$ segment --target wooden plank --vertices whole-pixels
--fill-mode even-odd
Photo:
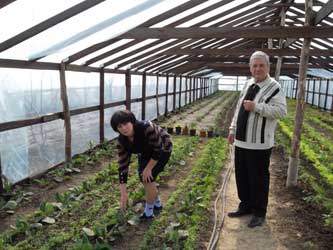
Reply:
[[[176,82],[177,84],[176,79],[176,75],[174,75],[173,80],[174,80],[173,85],[173,111],[177,110],[176,109]]]
[[[321,9],[317,12],[315,17],[314,20],[314,25],[316,25],[322,22],[322,20],[323,20],[332,13],[333,9],[333,0],[329,0],[328,2],[323,5]]]
[[[121,35],[120,38],[135,39],[175,39],[173,38],[182,39],[186,39],[190,38],[194,39],[201,38],[286,38],[284,37],[293,38],[333,38],[333,29],[330,27],[313,27],[309,26],[305,27],[266,27],[263,26],[259,27],[210,27],[202,28],[204,27],[178,28],[138,28]]]
[[[227,48],[220,49],[173,49],[169,51],[163,53],[163,54],[170,55],[176,54],[181,55],[190,55],[197,56],[201,55],[208,56],[227,56],[225,55],[232,56],[249,56],[256,51],[260,50],[272,56],[299,56],[301,51],[300,49],[290,49],[286,48],[282,49],[277,49],[255,48],[239,48],[235,49]],[[323,50],[325,49],[313,49],[309,52],[311,56],[333,56],[333,49]]]
[[[66,83],[65,72],[65,64],[61,62],[60,69],[60,81],[61,93],[61,97],[63,108],[63,113],[65,132],[65,162],[67,163],[71,162],[71,151],[72,153],[71,144],[72,139],[71,128],[71,123],[69,105],[68,100]]]
[[[10,48],[36,35],[55,25],[76,15],[100,3],[106,1],[104,0],[87,0],[85,1],[80,3],[44,21],[12,37],[1,43],[0,44],[0,52],[1,52]]]
[[[146,73],[144,73],[142,77],[142,104],[141,108],[142,112],[142,120],[145,120],[146,118]]]
[[[2,0],[0,3],[0,9],[3,8],[8,5],[14,2],[15,1],[17,0]]]
[[[170,76],[166,75],[166,94],[165,105],[165,109],[164,114],[167,115],[168,111],[168,103],[169,87],[169,77]]]
[[[104,121],[105,117],[104,108],[105,110],[104,104],[105,104],[104,100],[105,94],[104,96],[105,84],[105,80],[104,73],[103,69],[101,69],[100,76],[100,97],[99,95],[100,103],[100,109],[99,107],[100,115],[99,131],[100,133],[100,143],[103,143],[105,138],[104,127]]]
[[[159,78],[157,75],[156,80],[156,105],[157,117],[158,117],[160,116],[159,107],[158,91],[159,83]]]
[[[4,192],[4,187],[2,177],[3,179],[2,167],[1,156],[1,152],[0,154],[0,194],[3,194]]]
[[[127,110],[131,110],[131,75],[129,70],[128,70],[125,75],[125,79],[126,93],[126,108]]]
[[[179,92],[179,101],[178,99],[179,103],[179,108],[181,108],[181,101],[182,87],[182,76],[180,76]]]

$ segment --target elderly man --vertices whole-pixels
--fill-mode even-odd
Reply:
[[[269,168],[271,151],[274,144],[274,135],[277,119],[283,118],[287,112],[285,97],[278,82],[269,76],[269,58],[267,54],[261,51],[257,51],[250,56],[250,71],[253,77],[247,83],[241,93],[229,131],[228,140],[230,144],[235,143],[235,172],[238,195],[240,202],[237,210],[228,214],[229,217],[238,217],[249,214],[254,214],[248,225],[251,228],[260,226],[264,223],[267,209],[269,188]]]

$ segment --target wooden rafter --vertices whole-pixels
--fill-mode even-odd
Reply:
[[[300,50],[296,49],[277,49],[255,48],[240,48],[234,49],[224,48],[222,49],[175,49],[162,53],[168,55],[174,54],[183,55],[192,55],[196,56],[201,55],[209,55],[218,56],[218,55],[222,56],[226,55],[237,56],[248,56],[257,50],[261,50],[267,53],[271,56],[300,56]],[[333,49],[325,50],[318,49],[310,50],[310,56],[333,56]]]
[[[311,27],[313,26],[305,27],[262,27],[227,27],[187,28],[138,28],[120,36],[120,38],[127,39],[171,39],[175,38],[180,39],[186,39],[190,38],[194,39],[203,38],[283,38],[287,37],[292,38],[333,38],[333,29],[330,27]]]
[[[1,52],[10,48],[36,35],[53,26],[78,14],[90,8],[95,6],[100,3],[106,1],[104,0],[87,0],[85,1],[80,3],[54,16],[34,26],[8,39],[0,44],[0,52]]]

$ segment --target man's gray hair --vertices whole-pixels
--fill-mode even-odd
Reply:
[[[264,52],[261,51],[257,51],[253,53],[250,58],[250,63],[251,65],[251,61],[256,58],[259,58],[264,60],[267,63],[268,67],[270,63],[269,60],[269,56]]]

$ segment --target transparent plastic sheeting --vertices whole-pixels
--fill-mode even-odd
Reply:
[[[0,133],[0,145],[1,163],[4,176],[11,182],[15,183],[25,178],[34,176],[45,171],[56,164],[64,161],[64,121],[58,120],[32,126],[11,130]],[[49,71],[0,69],[0,123],[44,115],[48,113],[61,112],[62,108],[60,94],[59,71]],[[89,73],[66,72],[67,89],[70,107],[72,109],[82,108],[99,104],[99,73]],[[72,139],[72,155],[78,154],[87,151],[91,142],[95,145],[99,143],[99,111],[77,115],[71,117]],[[126,100],[125,75],[116,74],[105,74],[105,103]],[[126,109],[124,105],[106,109],[104,125],[106,139],[110,140],[118,135],[110,128],[110,119],[115,110]],[[132,76],[132,98],[138,98],[142,96],[142,76]],[[156,98],[146,100],[146,119],[151,120],[157,118]],[[147,76],[147,96],[155,95],[157,77]],[[141,102],[131,103],[131,108],[139,121],[142,117]],[[165,97],[159,97],[159,113],[164,115],[165,107]],[[162,76],[159,80],[160,85],[159,92],[165,94],[166,78]],[[168,100],[168,110],[172,110],[173,104],[173,95],[169,95]],[[182,107],[185,103],[185,94],[182,94]],[[176,98],[176,108],[179,103],[177,93]],[[179,77],[176,86],[179,90]]]
[[[321,108],[325,108],[326,110],[330,110],[332,106],[333,84],[333,80],[329,80],[323,79],[321,82],[321,87],[320,85],[320,81],[319,79],[310,80],[309,84],[308,85],[308,81],[305,86],[306,90],[305,97],[305,102],[311,104],[312,104]],[[282,85],[285,95],[290,98],[294,98],[296,94],[297,82],[293,80],[288,80],[290,81],[284,81]],[[325,106],[325,102],[326,90],[328,94],[332,96],[327,96],[326,104],[326,108]],[[315,92],[317,93],[312,93],[310,92]]]

